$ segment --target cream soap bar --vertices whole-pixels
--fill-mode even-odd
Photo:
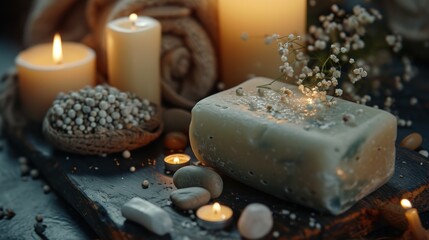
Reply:
[[[347,210],[355,203],[388,181],[394,171],[396,128],[396,118],[388,112],[327,96],[328,101],[336,101],[336,103],[328,106],[305,96],[295,86],[279,82],[272,83],[270,89],[256,88],[273,81],[266,78],[254,78],[236,87],[205,98],[196,104],[192,111],[192,119],[190,127],[190,140],[193,151],[200,161],[248,185],[283,199],[319,210],[339,214]]]

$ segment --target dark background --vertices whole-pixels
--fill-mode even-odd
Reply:
[[[9,68],[14,66],[14,60],[20,49],[22,49],[22,36],[25,23],[27,16],[32,4],[32,0],[15,0],[11,1],[0,1],[0,73],[2,73]]]

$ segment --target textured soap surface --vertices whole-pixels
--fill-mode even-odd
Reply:
[[[196,104],[192,111],[192,119],[190,127],[190,140],[193,151],[199,160],[240,181],[253,187],[283,199],[316,209],[336,214],[340,214],[348,209],[355,203],[388,181],[394,170],[396,127],[396,118],[388,112],[338,99],[331,99],[338,102],[329,107],[322,104],[316,104],[314,100],[303,95],[295,86],[279,82],[270,85],[270,90],[258,90],[257,86],[270,83],[272,79],[260,78],[253,78],[236,87],[205,98]],[[284,86],[294,94],[286,95],[279,90]]]

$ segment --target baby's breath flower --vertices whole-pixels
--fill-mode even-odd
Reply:
[[[393,46],[394,45],[396,41],[396,37],[393,35],[387,35],[385,38],[386,41],[389,46]]]
[[[343,90],[341,89],[337,89],[339,88],[335,89],[335,94],[338,96],[342,96],[343,92]]]
[[[314,98],[329,105],[334,104],[334,100],[325,98],[328,91],[342,97],[343,91],[353,100],[364,104],[369,100],[356,94],[358,88],[354,88],[353,84],[365,78],[370,74],[374,74],[380,65],[374,64],[375,60],[371,60],[366,53],[364,58],[352,55],[366,48],[365,42],[367,31],[366,27],[375,21],[382,18],[380,13],[374,9],[368,10],[358,5],[353,7],[351,15],[334,3],[331,7],[331,13],[319,17],[319,24],[309,26],[308,35],[304,38],[305,44],[299,42],[300,37],[293,34],[282,36],[275,35],[267,36],[265,40],[267,44],[277,40],[278,50],[282,64],[279,69],[284,79],[294,78],[301,92],[307,96]],[[408,81],[415,74],[408,59],[402,59],[405,69],[400,81],[395,82],[397,89],[402,89],[402,83]],[[390,35],[385,38],[387,44],[395,53],[402,49],[402,38],[397,35]],[[319,51],[323,57],[316,58]],[[348,77],[349,81],[343,81]],[[379,58],[374,57],[377,61]]]
[[[326,48],[326,42],[321,40],[317,40],[314,45],[314,47],[318,49],[323,50]]]
[[[334,4],[331,6],[331,11],[335,13],[339,11],[339,9],[338,5]]]
[[[340,62],[339,61],[338,57],[336,55],[332,54],[330,55],[330,59],[336,63]]]

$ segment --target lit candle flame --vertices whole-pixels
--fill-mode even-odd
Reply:
[[[61,38],[58,32],[54,35],[53,44],[53,49],[52,54],[54,63],[57,64],[61,64],[61,63],[63,59],[62,47]]]
[[[133,29],[136,25],[136,22],[138,18],[138,15],[134,13],[133,13],[129,15],[129,21],[131,22]]]
[[[412,206],[411,202],[407,199],[402,199],[400,203],[401,205],[404,209],[408,209],[412,208]]]
[[[174,157],[173,159],[173,163],[176,164],[178,164],[180,161],[178,157]]]
[[[221,207],[219,203],[215,202],[213,205],[212,209],[214,214],[218,214],[221,210]]]

